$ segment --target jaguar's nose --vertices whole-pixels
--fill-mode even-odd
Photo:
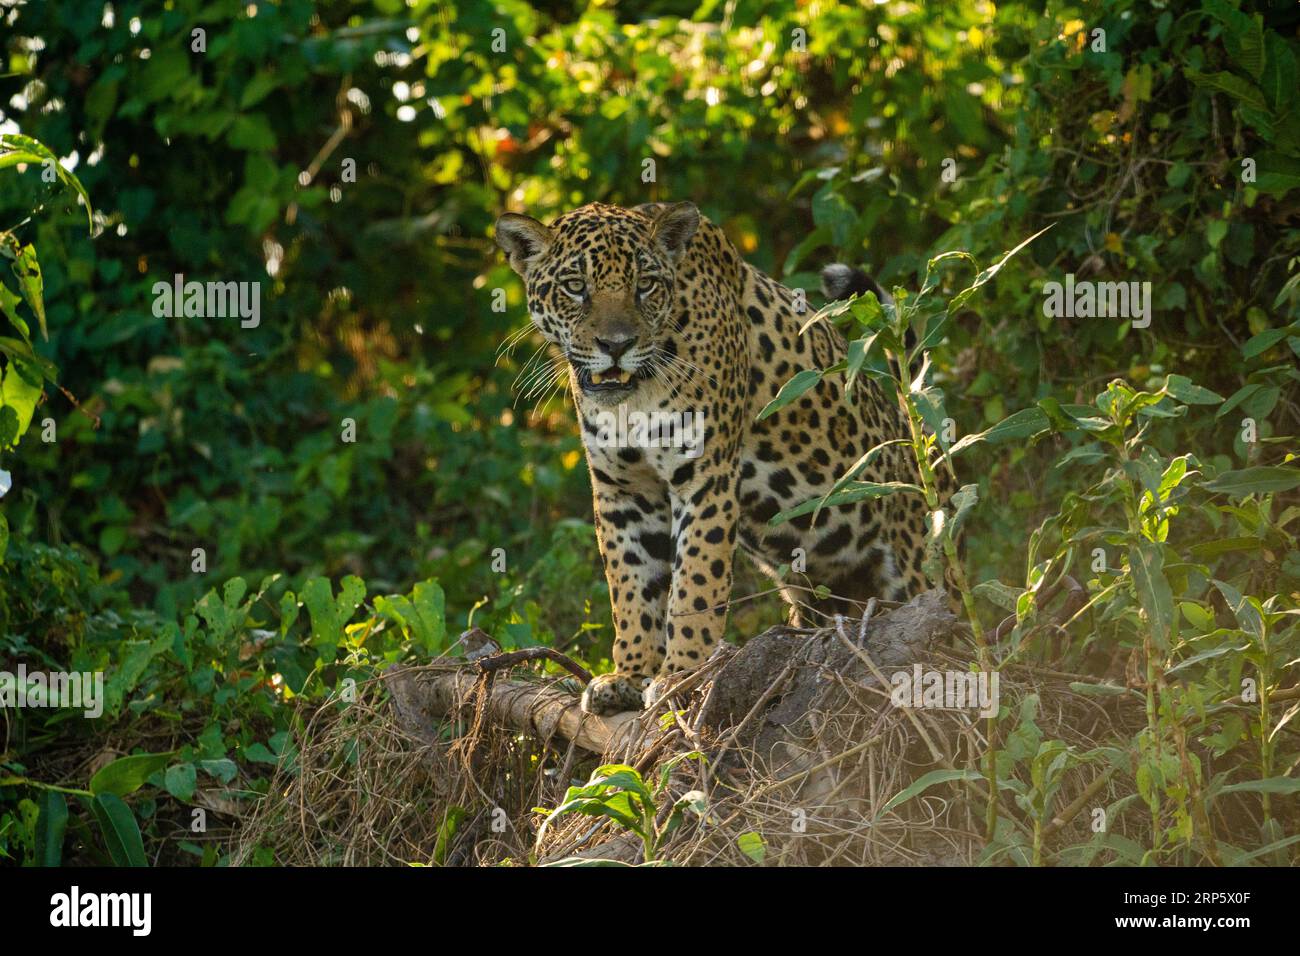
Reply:
[[[616,363],[637,341],[636,335],[624,338],[616,339],[609,339],[595,338],[595,342],[599,349],[607,354]]]

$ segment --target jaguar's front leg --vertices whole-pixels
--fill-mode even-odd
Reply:
[[[654,703],[674,674],[696,668],[713,653],[724,634],[732,582],[732,571],[739,512],[735,462],[728,462],[693,475],[670,488],[674,550],[671,591],[668,599],[667,642],[664,663],[643,696],[647,707]]]
[[[669,504],[664,489],[631,492],[608,483],[599,472],[593,473],[597,534],[611,599],[615,631],[613,648],[614,672],[593,678],[582,695],[582,710],[601,715],[642,708],[642,689],[659,670],[663,656],[667,596],[671,579],[672,545]]]

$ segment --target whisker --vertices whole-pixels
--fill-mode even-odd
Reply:
[[[527,361],[523,364],[516,376],[512,384],[517,386],[522,380],[528,377],[530,370],[548,344],[544,342],[530,355]]]
[[[553,372],[546,388],[534,406],[531,416],[535,419],[544,407],[550,402],[563,387],[568,378],[566,363],[561,359],[553,367]]]
[[[525,401],[540,391],[548,390],[552,385],[556,377],[562,370],[562,365],[554,363],[542,369],[541,373],[533,378],[523,395]]]
[[[670,361],[671,355],[657,348],[649,357],[647,361],[651,368],[651,375],[661,377],[670,390],[670,397],[675,399],[685,384],[683,371],[674,367]]]
[[[674,398],[683,390],[696,384],[699,376],[703,375],[708,382],[717,387],[716,379],[689,361],[656,345],[652,354],[657,363],[656,367],[673,389]]]
[[[510,355],[522,340],[535,328],[531,325],[527,325],[509,334],[497,348],[494,365],[499,365],[502,359]]]

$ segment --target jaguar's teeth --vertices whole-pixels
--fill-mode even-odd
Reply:
[[[628,384],[633,374],[620,368],[616,368],[600,372],[595,372],[591,373],[591,379],[592,383],[598,385],[612,382],[616,382],[620,384]]]

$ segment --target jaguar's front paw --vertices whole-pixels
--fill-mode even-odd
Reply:
[[[596,676],[585,688],[581,698],[581,707],[584,712],[596,715],[604,716],[622,712],[640,710],[642,706],[641,686],[645,681],[614,673]]]

